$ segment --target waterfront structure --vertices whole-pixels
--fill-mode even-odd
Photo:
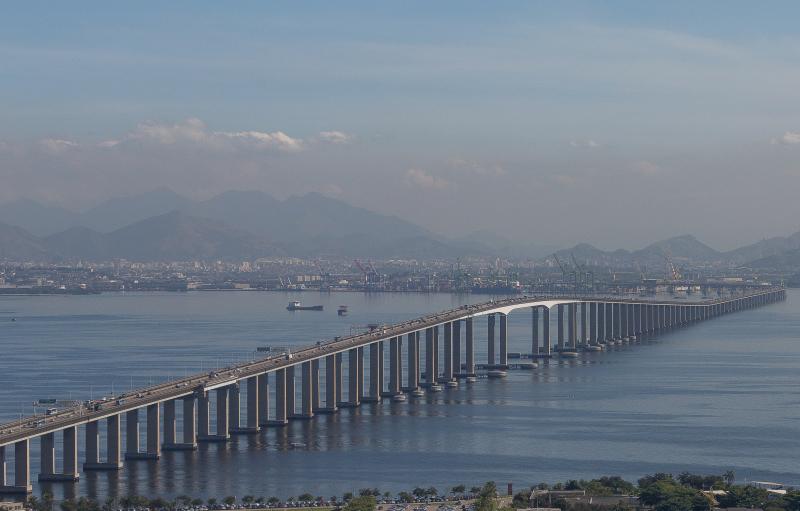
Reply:
[[[406,393],[416,395],[458,385],[459,379],[473,379],[479,370],[499,371],[509,367],[508,322],[510,312],[522,309],[531,310],[531,357],[570,356],[581,350],[603,349],[606,345],[633,341],[674,328],[786,299],[784,288],[756,288],[725,299],[692,302],[684,301],[630,300],[593,297],[521,297],[461,307],[393,325],[380,326],[369,332],[322,342],[303,349],[134,391],[108,400],[95,400],[43,416],[27,417],[0,426],[0,492],[21,494],[31,491],[31,441],[39,441],[39,481],[77,481],[79,476],[78,434],[85,435],[82,470],[120,470],[126,461],[142,459],[158,460],[163,449],[195,449],[198,442],[225,442],[234,434],[255,434],[264,426],[283,426],[291,420],[308,420],[318,413],[333,413],[343,406],[356,407],[365,402],[376,402]],[[487,316],[486,364],[479,368],[475,358],[474,319]],[[557,339],[550,337],[551,311],[555,309]],[[60,436],[62,462],[57,466],[56,435]],[[144,445],[140,445],[140,415],[144,415]],[[7,461],[13,462],[13,478],[8,478]]]

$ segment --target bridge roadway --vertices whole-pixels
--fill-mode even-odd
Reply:
[[[77,480],[77,426],[86,425],[86,470],[121,469],[120,417],[125,414],[128,431],[126,459],[158,459],[161,448],[195,448],[197,441],[223,441],[232,433],[254,433],[262,426],[285,424],[289,418],[310,418],[316,413],[332,413],[340,406],[358,406],[362,400],[379,401],[382,396],[395,397],[403,393],[420,392],[420,386],[439,391],[438,382],[454,386],[458,378],[475,377],[472,319],[488,315],[488,368],[503,369],[508,367],[506,316],[515,309],[530,308],[533,312],[532,357],[551,356],[549,311],[558,308],[558,352],[572,352],[594,345],[596,350],[614,342],[627,342],[663,329],[785,299],[785,289],[757,287],[739,295],[721,299],[690,302],[683,300],[648,301],[599,297],[518,297],[465,306],[391,325],[384,325],[368,332],[316,343],[288,354],[273,356],[144,388],[107,399],[89,401],[45,415],[38,415],[0,425],[0,493],[22,493],[31,491],[29,439],[42,438],[40,480]],[[147,409],[147,451],[139,452],[138,409]],[[64,468],[56,472],[53,433],[64,432]],[[208,392],[217,391],[217,433],[209,432]],[[302,412],[295,414],[294,367],[302,367]],[[247,381],[247,427],[240,428],[239,382]],[[363,396],[363,348],[370,347],[370,397]],[[175,401],[184,401],[183,442],[176,442]],[[349,353],[349,393],[347,401],[342,401],[342,354]],[[107,462],[100,462],[98,422],[107,421]],[[326,407],[319,406],[319,361],[326,360]],[[6,446],[14,444],[14,485],[6,485]],[[388,391],[384,388],[384,364],[383,343],[390,342],[390,383]],[[268,375],[275,374],[275,420],[270,420],[268,381]],[[402,387],[402,336],[408,336],[407,386]],[[425,374],[419,372],[420,332],[426,333]],[[499,361],[495,356],[495,315],[501,316]],[[462,364],[460,322],[466,323],[466,364]],[[164,404],[164,445],[160,445],[159,404]],[[444,346],[439,347],[438,328],[444,327]],[[441,347],[444,352],[444,373],[439,373]],[[542,332],[539,336],[538,311],[543,310]],[[195,403],[202,405],[195,418]],[[196,430],[198,417],[200,421],[200,436]],[[580,322],[576,314],[580,304]]]

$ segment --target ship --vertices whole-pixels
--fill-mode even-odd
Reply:
[[[315,311],[323,311],[323,305],[303,306],[300,301],[292,301],[287,305],[286,309],[290,311],[308,310]]]
[[[348,312],[348,306],[346,305],[340,305],[337,311],[337,314],[340,316],[346,316]]]

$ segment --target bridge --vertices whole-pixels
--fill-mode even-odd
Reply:
[[[232,434],[254,434],[269,426],[285,426],[289,420],[310,420],[315,414],[334,413],[341,407],[357,407],[363,402],[378,402],[385,398],[401,401],[458,385],[459,380],[474,382],[480,368],[499,378],[509,366],[508,318],[512,310],[531,309],[531,357],[576,356],[578,351],[598,351],[613,344],[634,342],[642,338],[723,315],[785,300],[784,288],[757,286],[724,298],[697,301],[615,299],[600,297],[519,297],[464,306],[396,324],[379,326],[368,332],[317,343],[304,348],[144,388],[108,398],[88,401],[0,425],[0,493],[31,493],[30,441],[39,439],[39,481],[79,481],[79,427],[85,436],[83,471],[123,469],[124,461],[142,459],[158,460],[163,450],[197,449],[198,442],[226,442]],[[476,365],[473,320],[486,315],[486,365]],[[56,434],[61,434],[62,462],[56,467]],[[551,342],[551,310],[556,310],[556,343]],[[140,411],[145,415],[144,432],[140,432]],[[7,460],[13,462],[13,478],[9,478]],[[348,375],[346,394],[343,386],[345,369]],[[324,364],[324,383],[320,377],[320,365]],[[122,438],[123,417],[125,426],[124,452]],[[105,436],[105,450],[101,449],[101,436]]]

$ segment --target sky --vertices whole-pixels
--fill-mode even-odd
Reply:
[[[722,250],[800,229],[800,2],[696,2],[584,1],[220,2],[12,2],[0,6],[0,202],[28,198],[81,210],[108,198],[164,187],[200,199],[228,190],[260,189],[280,198],[317,191],[362,207],[417,222],[444,236],[461,236],[478,230],[559,247],[586,241],[603,248],[637,248],[659,239],[689,233]]]

